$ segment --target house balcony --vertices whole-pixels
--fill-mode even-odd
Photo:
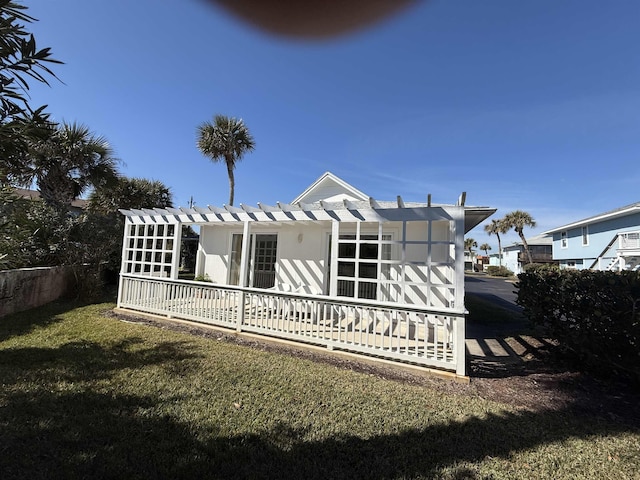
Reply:
[[[617,254],[624,256],[640,256],[640,232],[636,231],[637,232],[627,232],[618,234],[618,247]]]
[[[549,263],[553,262],[552,253],[538,253],[532,252],[531,254],[533,263]],[[518,261],[523,264],[530,263],[526,252],[518,252]]]

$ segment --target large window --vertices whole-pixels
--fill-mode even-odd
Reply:
[[[361,234],[359,238],[354,234],[340,234],[338,244],[337,296],[341,296],[368,299],[378,299],[378,291],[379,267],[385,272],[390,266],[380,263],[380,260],[389,260],[391,253],[391,245],[379,243],[378,234]],[[391,235],[383,234],[382,241],[391,241]]]
[[[455,304],[457,283],[456,272],[455,232],[450,220],[423,220],[425,221],[379,223],[373,222],[337,222],[333,225],[332,238],[338,237],[329,244],[337,251],[332,257],[331,250],[328,256],[331,267],[328,273],[329,293],[340,296],[389,302],[452,308]]]

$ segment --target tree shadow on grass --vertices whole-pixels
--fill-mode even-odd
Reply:
[[[73,394],[49,392],[37,395],[22,393],[8,396],[0,414],[2,445],[0,468],[4,478],[260,478],[351,479],[428,478],[439,477],[476,479],[483,478],[472,464],[491,457],[508,460],[511,454],[554,442],[600,435],[613,435],[633,430],[621,424],[584,422],[565,411],[552,411],[491,414],[483,418],[471,418],[367,438],[350,435],[311,441],[313,427],[295,428],[283,422],[267,430],[236,436],[223,436],[216,427],[184,424],[167,415],[152,413],[159,400],[152,397],[119,395],[87,391]],[[241,410],[229,414],[243,415]]]
[[[107,346],[85,341],[70,342],[57,347],[48,348],[40,347],[32,347],[12,348],[0,350],[0,377],[4,386],[17,382],[34,381],[40,384],[59,381],[74,382],[81,382],[88,379],[92,381],[109,378],[115,371],[123,369],[135,369],[150,365],[161,365],[172,373],[185,368],[184,361],[198,358],[202,355],[195,353],[193,344],[188,341],[165,342],[148,347],[140,348],[145,343],[142,338],[130,337]]]
[[[178,397],[128,394],[107,381],[122,369],[130,369],[134,378],[137,370],[149,365],[160,366],[178,374],[199,356],[187,341],[171,342],[145,348],[140,338],[130,338],[105,346],[89,342],[70,342],[55,348],[17,348],[0,351],[0,380],[4,387],[0,394],[0,471],[3,479],[22,478],[234,478],[383,479],[405,477],[472,479],[484,478],[473,464],[490,457],[508,460],[513,453],[564,440],[637,431],[621,422],[607,422],[578,416],[571,408],[525,412],[489,414],[481,418],[471,417],[365,438],[350,433],[317,440],[312,419],[303,428],[299,419],[284,420],[268,428],[231,436],[223,434],[218,425],[178,418],[167,413],[180,410],[166,407],[184,400]],[[234,426],[234,415],[251,415],[250,410],[229,408],[228,421]],[[238,425],[247,424],[246,419],[238,419]]]
[[[14,313],[0,318],[0,342],[7,340],[11,338],[27,334],[39,328],[42,328],[59,322],[63,320],[62,315],[77,308],[89,305],[114,301],[116,299],[110,291],[106,291],[100,302],[94,301],[63,298],[35,308]]]

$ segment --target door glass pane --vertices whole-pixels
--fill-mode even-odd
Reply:
[[[240,264],[241,260],[242,246],[242,242],[243,234],[233,234],[231,244],[230,266],[229,275],[229,285],[239,285]]]
[[[277,235],[273,234],[260,234],[255,236],[255,248],[253,266],[253,286],[256,288],[272,288],[275,284],[275,267],[277,259]]]

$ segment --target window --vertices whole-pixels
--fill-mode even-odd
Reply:
[[[582,245],[584,246],[588,246],[589,244],[588,230],[588,226],[583,226],[582,229],[581,233],[582,239]]]
[[[378,250],[381,245],[380,260],[389,260],[391,253],[389,244],[380,244],[377,234],[361,234],[358,239],[355,234],[340,234],[338,246],[338,266],[337,295],[341,296],[368,299],[377,299],[378,283],[378,271],[380,264],[378,257]],[[382,234],[382,241],[391,241],[391,234]],[[383,265],[383,272],[388,271],[388,265]]]
[[[561,232],[561,248],[567,248],[568,246],[568,242],[567,233],[568,232],[565,231]]]
[[[567,265],[567,268],[571,269],[575,269],[576,267],[576,262],[574,261],[568,261],[566,265]]]

